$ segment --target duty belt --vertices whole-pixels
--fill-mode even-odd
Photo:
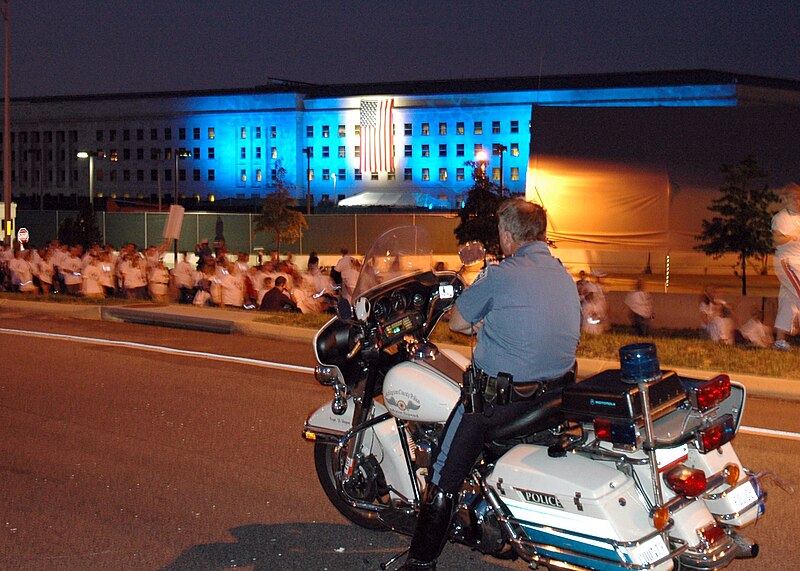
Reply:
[[[483,404],[488,404],[502,406],[510,403],[536,399],[547,392],[565,387],[575,381],[575,371],[574,367],[561,376],[556,378],[525,382],[513,382],[513,376],[502,372],[495,376],[488,375],[484,371],[469,367],[465,373],[462,391],[462,398],[468,413],[474,412],[478,413],[483,412]]]

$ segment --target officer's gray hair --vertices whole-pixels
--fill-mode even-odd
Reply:
[[[535,241],[545,241],[547,225],[546,211],[541,205],[526,201],[521,198],[513,198],[503,202],[498,209],[498,229],[509,232],[514,241],[519,244]]]

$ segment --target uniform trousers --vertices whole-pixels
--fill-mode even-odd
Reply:
[[[467,414],[463,402],[459,403],[453,410],[444,428],[438,450],[433,461],[431,481],[445,492],[455,495],[461,490],[462,484],[482,452],[487,433],[495,427],[504,425],[540,405],[537,398],[509,403],[501,406],[485,403],[484,412]]]
[[[780,283],[777,314],[775,320],[775,328],[791,334],[796,332],[795,325],[800,308],[800,267],[799,260],[792,258],[783,258],[779,259],[776,257],[774,262],[776,275]]]

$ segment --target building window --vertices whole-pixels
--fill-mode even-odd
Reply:
[[[261,160],[262,156],[262,150],[260,146],[255,148],[255,157],[257,160]]]
[[[345,145],[341,145],[339,146],[338,147],[338,157],[341,158],[346,158],[346,147]]]
[[[306,129],[306,134],[308,138],[313,138],[314,134],[314,127],[312,126],[307,126]]]
[[[322,137],[325,138],[329,138],[329,126],[327,125],[323,125],[322,128]]]
[[[277,136],[277,126],[273,125],[271,126],[270,127],[270,137],[272,138],[276,138]]]
[[[257,139],[261,139],[261,128],[260,126],[256,126],[255,129],[255,138]]]
[[[478,154],[479,153],[483,151],[483,147],[482,144],[478,143],[477,142],[474,146],[474,149],[473,156],[477,156]]]
[[[157,182],[159,178],[159,174],[157,169],[151,169],[151,173],[150,178],[151,182]]]
[[[475,122],[474,123],[474,134],[477,135],[482,135],[483,133],[482,121],[477,121]]]
[[[215,170],[213,169],[208,169],[207,174],[207,180],[210,181],[215,181]]]
[[[322,149],[322,158],[329,158],[330,156],[330,150],[329,146],[323,146]]]
[[[129,148],[124,148],[123,151],[123,160],[130,160],[130,156],[131,156]]]
[[[171,140],[172,134],[172,129],[170,128],[165,128],[164,131],[164,139],[167,140]]]
[[[262,182],[263,177],[262,170],[260,169],[256,169],[255,174],[255,178],[258,183]]]
[[[387,173],[387,180],[392,181],[396,180],[396,174],[394,171],[390,171],[388,172]]]
[[[360,124],[356,124],[354,127],[354,133],[355,137],[360,137],[360,132],[361,128]]]
[[[186,129],[184,128],[179,128],[179,139],[181,140],[185,140],[186,138]]]
[[[410,168],[405,168],[404,171],[404,179],[405,181],[409,181],[413,180],[412,169]]]
[[[511,180],[519,180],[519,167],[511,167]]]
[[[372,181],[378,181],[379,179],[379,173],[377,172],[371,172],[370,177]]]
[[[346,135],[346,126],[344,125],[338,125],[338,136],[341,137],[345,137]]]
[[[101,130],[97,130],[96,133],[96,141],[98,142],[102,142],[104,138],[103,135],[103,131]]]
[[[511,143],[511,148],[510,152],[512,156],[517,157],[515,156],[519,156],[519,144],[517,143]]]
[[[429,168],[423,168],[422,171],[422,180],[425,181],[429,181],[430,179],[430,177]]]
[[[276,181],[277,179],[277,169],[271,169],[271,173],[270,178],[271,181]]]
[[[207,158],[210,159],[215,159],[215,148],[213,147],[209,147],[207,150]]]
[[[194,147],[192,153],[192,158],[196,159],[200,159],[201,153],[201,152],[199,147]]]
[[[501,150],[500,151],[501,145],[502,144],[497,143],[493,143],[492,146],[492,155],[495,156],[500,156]]]
[[[246,139],[247,137],[247,131],[246,127],[240,127],[240,139]]]
[[[246,182],[247,178],[246,169],[241,169],[240,172],[240,181],[242,182]]]
[[[277,147],[273,147],[275,146],[271,147],[271,152],[270,154],[272,159],[276,159],[278,158],[278,154]]]
[[[195,140],[199,140],[200,138],[200,128],[196,127],[194,128],[193,129],[193,139]]]
[[[110,131],[109,129],[109,141],[114,142],[112,141],[116,141],[116,135],[117,133],[115,129],[111,129]],[[21,143],[26,143],[25,137],[23,137]],[[22,134],[25,135],[25,133]]]
[[[411,123],[405,123],[404,126],[404,135],[407,136],[412,136],[413,132],[413,128]]]
[[[164,174],[164,178],[165,182],[169,182],[172,181],[172,170],[170,169],[165,169]]]
[[[201,173],[200,169],[193,169],[193,181],[199,182],[200,180],[201,182]]]
[[[439,156],[442,157],[446,157],[447,155],[447,145],[445,144],[440,144],[439,147]]]
[[[144,182],[144,170],[142,169],[138,169],[137,172],[137,182]]]
[[[212,140],[215,139],[215,128],[213,127],[209,127],[207,133],[207,137]]]
[[[447,123],[445,122],[440,122],[439,125],[439,134],[442,135],[447,135]]]
[[[492,121],[492,134],[501,134],[500,121]]]
[[[513,135],[519,132],[519,122],[516,120],[514,120],[510,122],[510,131]]]
[[[448,176],[447,169],[445,168],[440,168],[439,171],[439,180],[442,181],[447,181]]]
[[[360,158],[360,147],[361,146],[357,145],[355,146],[354,147],[354,157],[356,158]]]
[[[430,156],[430,152],[429,145],[427,144],[423,144],[421,148],[421,155],[424,157],[428,157]]]
[[[179,169],[178,173],[179,179],[179,181],[186,181],[186,170],[184,169]]]
[[[409,157],[413,156],[412,155],[412,145],[408,144],[406,145],[404,145],[404,156]]]
[[[360,169],[361,168],[357,168],[355,169],[354,170],[354,180],[359,181],[363,180],[362,179],[362,173]]]
[[[497,181],[499,181],[501,172],[499,167],[493,167],[492,170],[492,180]]]
[[[422,123],[421,128],[421,134],[425,136],[429,135],[430,133],[430,124],[428,123]]]
[[[137,129],[136,134],[136,140],[139,141],[143,141],[144,139],[144,130],[142,129]]]
[[[241,147],[240,150],[240,159],[246,159],[246,147]]]
[[[322,179],[323,181],[327,181],[330,180],[330,170],[328,169],[323,169],[322,174]]]
[[[457,144],[456,156],[461,157],[465,156],[464,155],[464,144]]]
[[[155,128],[151,128],[150,133],[150,139],[153,140],[158,140],[158,130]]]
[[[307,153],[309,158],[313,158],[314,156],[314,148],[312,147],[307,147]]]
[[[141,148],[137,148],[137,160],[144,160],[144,149],[140,147]]]
[[[459,135],[464,135],[465,133],[465,129],[464,122],[457,122],[456,125],[456,134]]]
[[[456,177],[457,181],[464,181],[465,179],[465,172],[464,168],[459,167],[461,168],[457,168],[457,170]]]
[[[341,181],[345,180],[346,178],[346,169],[342,168],[338,169],[337,179]]]

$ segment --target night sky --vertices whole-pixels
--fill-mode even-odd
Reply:
[[[237,88],[267,84],[270,77],[316,83],[361,83],[391,81],[570,74],[687,69],[707,69],[800,80],[800,3],[796,0],[658,1],[570,2],[566,1],[514,0],[499,2],[468,0],[351,0],[347,1],[301,0],[11,0],[11,97]]]

